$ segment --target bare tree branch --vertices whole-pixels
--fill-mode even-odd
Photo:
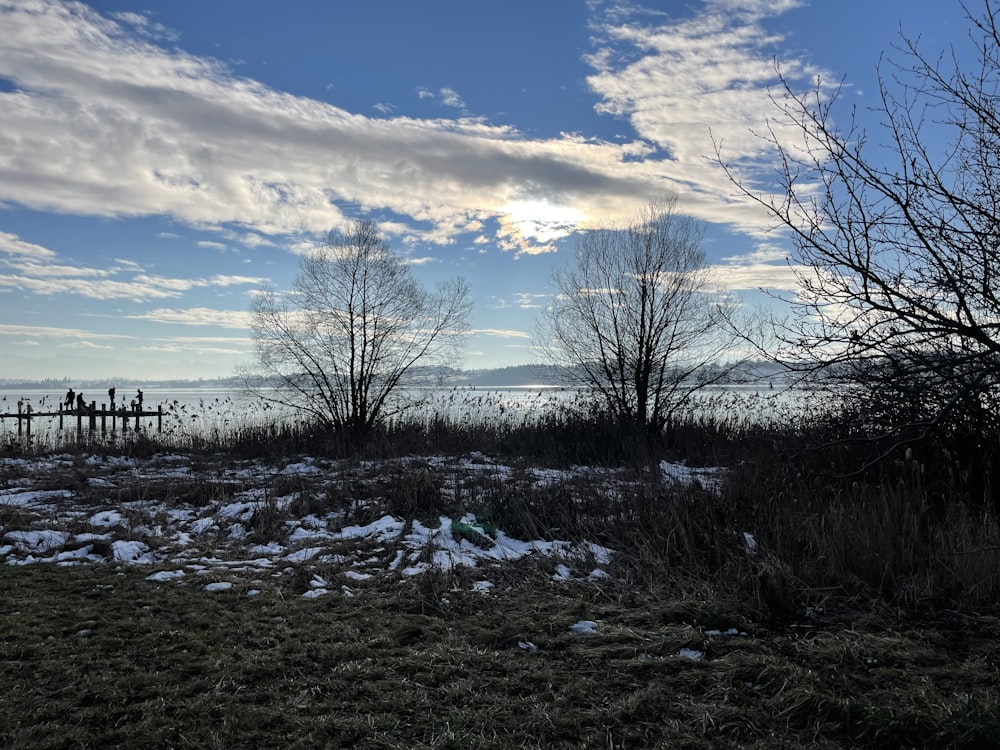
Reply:
[[[725,324],[731,317],[731,301],[709,288],[707,260],[700,248],[702,229],[694,221],[676,213],[676,200],[651,201],[630,226],[592,231],[581,239],[573,262],[555,273],[552,280],[558,294],[540,321],[537,339],[550,360],[592,392],[610,413],[660,430],[705,382],[693,376],[707,364],[717,362],[736,340]]]
[[[257,296],[251,307],[252,333],[257,349],[257,361],[245,370],[247,388],[258,397],[293,408],[336,429],[366,430],[407,403],[400,392],[411,383],[418,364],[427,367],[454,364],[464,345],[471,306],[467,284],[460,279],[442,285],[433,293],[423,290],[413,277],[409,265],[395,255],[373,222],[359,219],[344,234],[331,233],[323,247],[303,258],[292,292],[284,297],[269,291]]]

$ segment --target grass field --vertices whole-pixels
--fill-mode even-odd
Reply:
[[[999,642],[997,620],[942,613],[933,620],[896,619],[889,613],[849,614],[772,628],[747,621],[738,602],[691,598],[659,600],[613,584],[558,584],[531,564],[509,568],[487,595],[470,590],[471,576],[455,573],[402,582],[383,580],[355,586],[353,597],[331,596],[309,601],[278,583],[249,598],[242,586],[218,593],[146,582],[141,572],[104,565],[63,569],[41,565],[0,569],[3,700],[0,704],[0,744],[6,748],[140,747],[144,748],[483,747],[717,748],[722,747],[995,747],[1000,736]],[[583,619],[598,623],[594,634],[574,635],[569,627]]]

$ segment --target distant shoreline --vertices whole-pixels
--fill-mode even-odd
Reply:
[[[428,372],[423,376],[427,384],[448,387],[502,388],[507,387],[529,388],[572,387],[561,368],[544,364],[531,364],[487,369],[465,370],[454,369],[442,373]],[[131,378],[92,378],[76,380],[68,377],[36,380],[8,378],[0,380],[0,392],[7,390],[64,390],[71,387],[77,390],[107,390],[111,385],[122,391],[132,388],[167,390],[240,389],[245,381],[237,375],[228,377],[160,380]],[[753,361],[719,383],[746,383],[765,382],[771,379],[779,382],[787,372],[774,365]]]

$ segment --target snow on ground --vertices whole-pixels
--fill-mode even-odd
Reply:
[[[666,479],[682,485],[698,484],[705,489],[712,491],[716,491],[720,488],[723,477],[724,469],[717,467],[708,467],[692,468],[680,463],[672,463],[664,461],[660,463],[660,470]]]
[[[389,467],[373,461],[350,465],[298,456],[279,468],[254,462],[209,468],[179,454],[140,460],[116,457],[59,455],[35,459],[0,459],[0,477],[6,486],[0,489],[0,563],[9,565],[50,564],[60,565],[107,564],[148,567],[148,581],[166,584],[195,582],[206,592],[227,591],[240,578],[254,585],[246,593],[255,596],[264,577],[292,575],[299,568],[314,571],[304,596],[312,598],[334,593],[352,597],[352,587],[378,576],[415,577],[432,570],[448,571],[460,568],[490,568],[532,555],[552,559],[555,581],[603,580],[611,577],[601,566],[610,564],[614,551],[591,543],[518,539],[466,512],[459,517],[407,518],[377,511],[375,500],[355,500],[325,512],[305,496],[321,497],[335,487],[340,492],[386,473]],[[462,457],[408,458],[396,463],[418,463],[449,477],[509,479],[516,471],[479,454]],[[569,470],[529,469],[521,473],[535,487],[585,478],[614,481],[612,470],[577,467]],[[661,469],[672,481],[709,486],[718,476],[715,471],[663,463]],[[487,596],[493,584],[485,577],[472,587]],[[276,480],[299,490],[278,495]],[[59,485],[60,476],[71,489],[42,489]],[[581,622],[579,632],[594,632]]]

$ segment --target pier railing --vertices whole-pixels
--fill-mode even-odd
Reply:
[[[128,430],[130,422],[134,420],[134,429],[138,431],[141,427],[141,419],[149,417],[156,417],[157,432],[162,432],[163,408],[160,404],[156,410],[144,410],[141,406],[129,407],[101,404],[99,409],[95,401],[81,408],[65,408],[62,404],[56,412],[35,412],[28,403],[16,413],[0,414],[0,420],[17,419],[18,434],[31,435],[32,420],[46,418],[50,419],[58,418],[60,430],[64,428],[64,421],[75,418],[77,431],[82,432],[85,426],[92,431],[99,429],[107,433],[109,425],[112,432],[118,429]]]

